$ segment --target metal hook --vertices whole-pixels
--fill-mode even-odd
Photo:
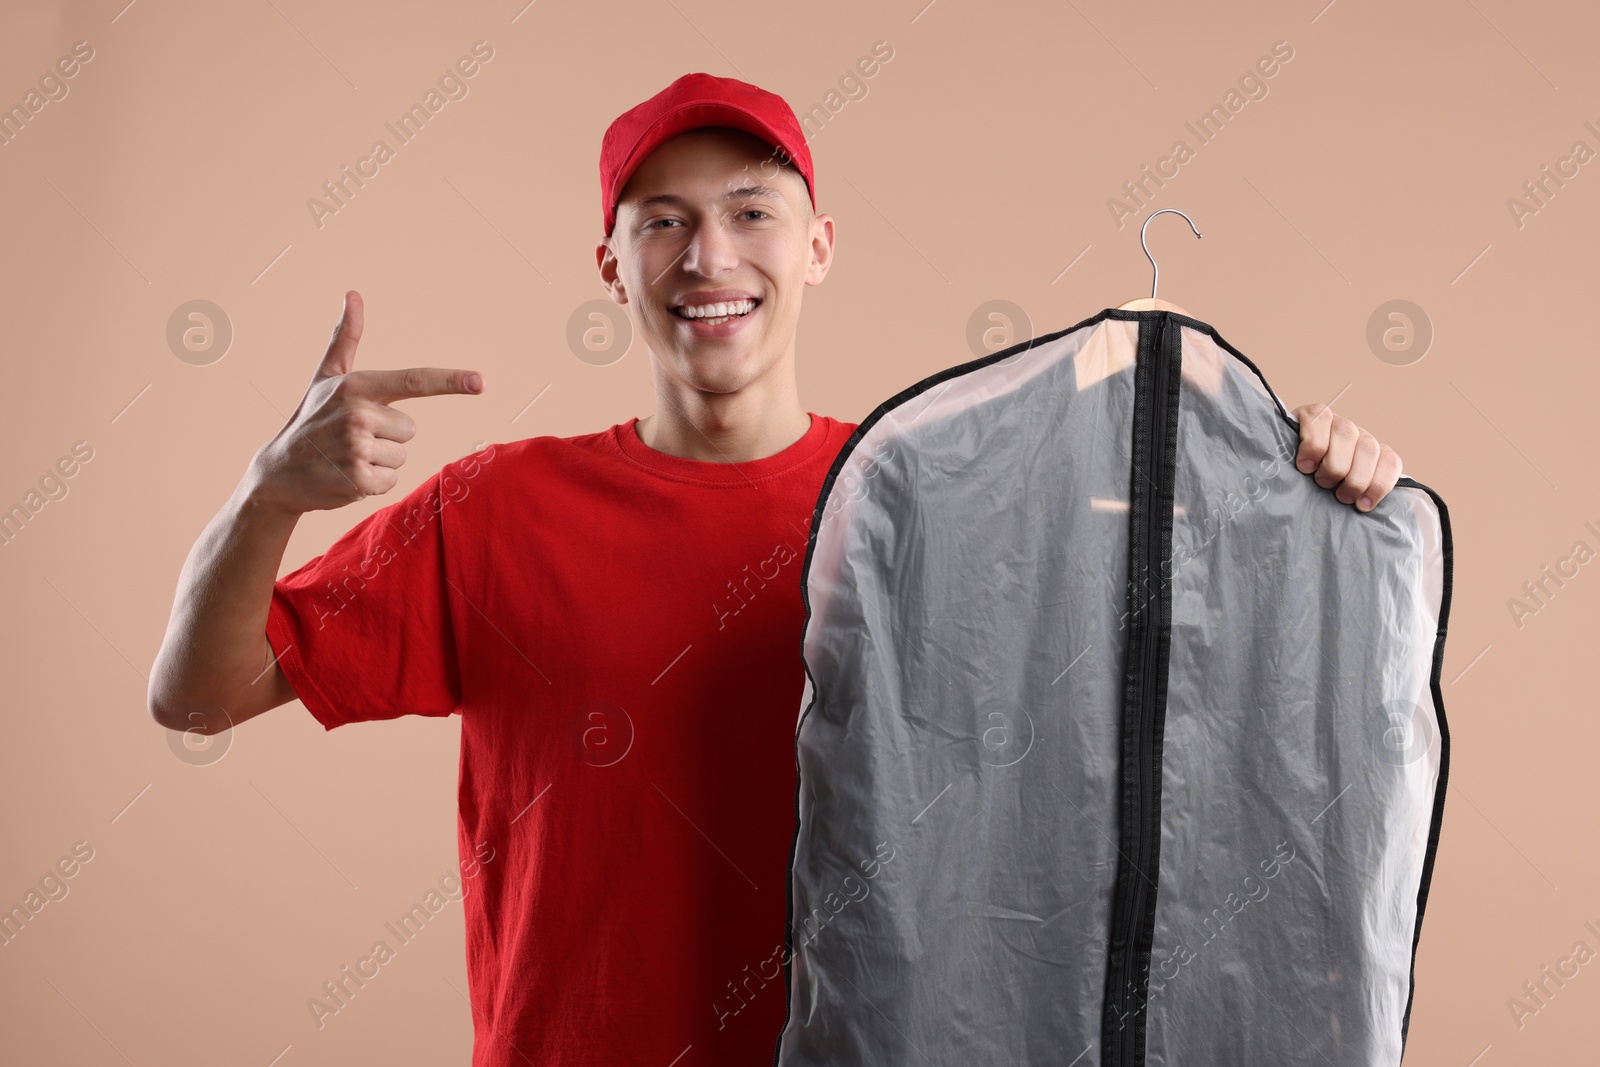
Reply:
[[[1150,262],[1153,270],[1152,291],[1151,298],[1155,299],[1159,276],[1159,268],[1150,252],[1146,243],[1145,233],[1150,223],[1157,215],[1167,212],[1171,212],[1179,214],[1189,223],[1197,238],[1203,237],[1189,217],[1183,212],[1177,209],[1168,208],[1158,210],[1150,215],[1141,227],[1141,246]]]

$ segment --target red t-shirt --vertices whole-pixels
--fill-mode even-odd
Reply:
[[[855,425],[813,414],[808,433],[773,457],[728,464],[681,459],[645,446],[631,420],[594,434],[501,443],[445,465],[408,495],[356,524],[323,554],[276,582],[266,634],[301,702],[325,727],[409,715],[461,715],[458,846],[465,886],[466,953],[475,1031],[473,1067],[753,1066],[771,1061],[787,1007],[780,967],[795,794],[794,733],[803,693],[801,567],[821,482]]]

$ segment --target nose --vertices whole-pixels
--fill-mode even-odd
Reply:
[[[721,214],[706,218],[696,226],[683,259],[683,266],[686,271],[710,277],[732,270],[738,265],[738,255],[731,229],[726,225],[727,219]]]

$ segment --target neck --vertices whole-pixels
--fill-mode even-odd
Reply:
[[[798,441],[810,428],[810,417],[799,401],[793,375],[768,375],[777,382],[755,381],[732,393],[711,393],[684,387],[657,374],[657,404],[654,414],[638,419],[637,434],[647,446],[673,456],[705,462],[742,463],[774,455]]]

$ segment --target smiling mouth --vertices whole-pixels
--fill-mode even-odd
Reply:
[[[710,325],[718,325],[746,315],[752,312],[763,302],[759,299],[746,299],[699,305],[679,305],[669,309],[676,316],[687,321],[700,322]]]

